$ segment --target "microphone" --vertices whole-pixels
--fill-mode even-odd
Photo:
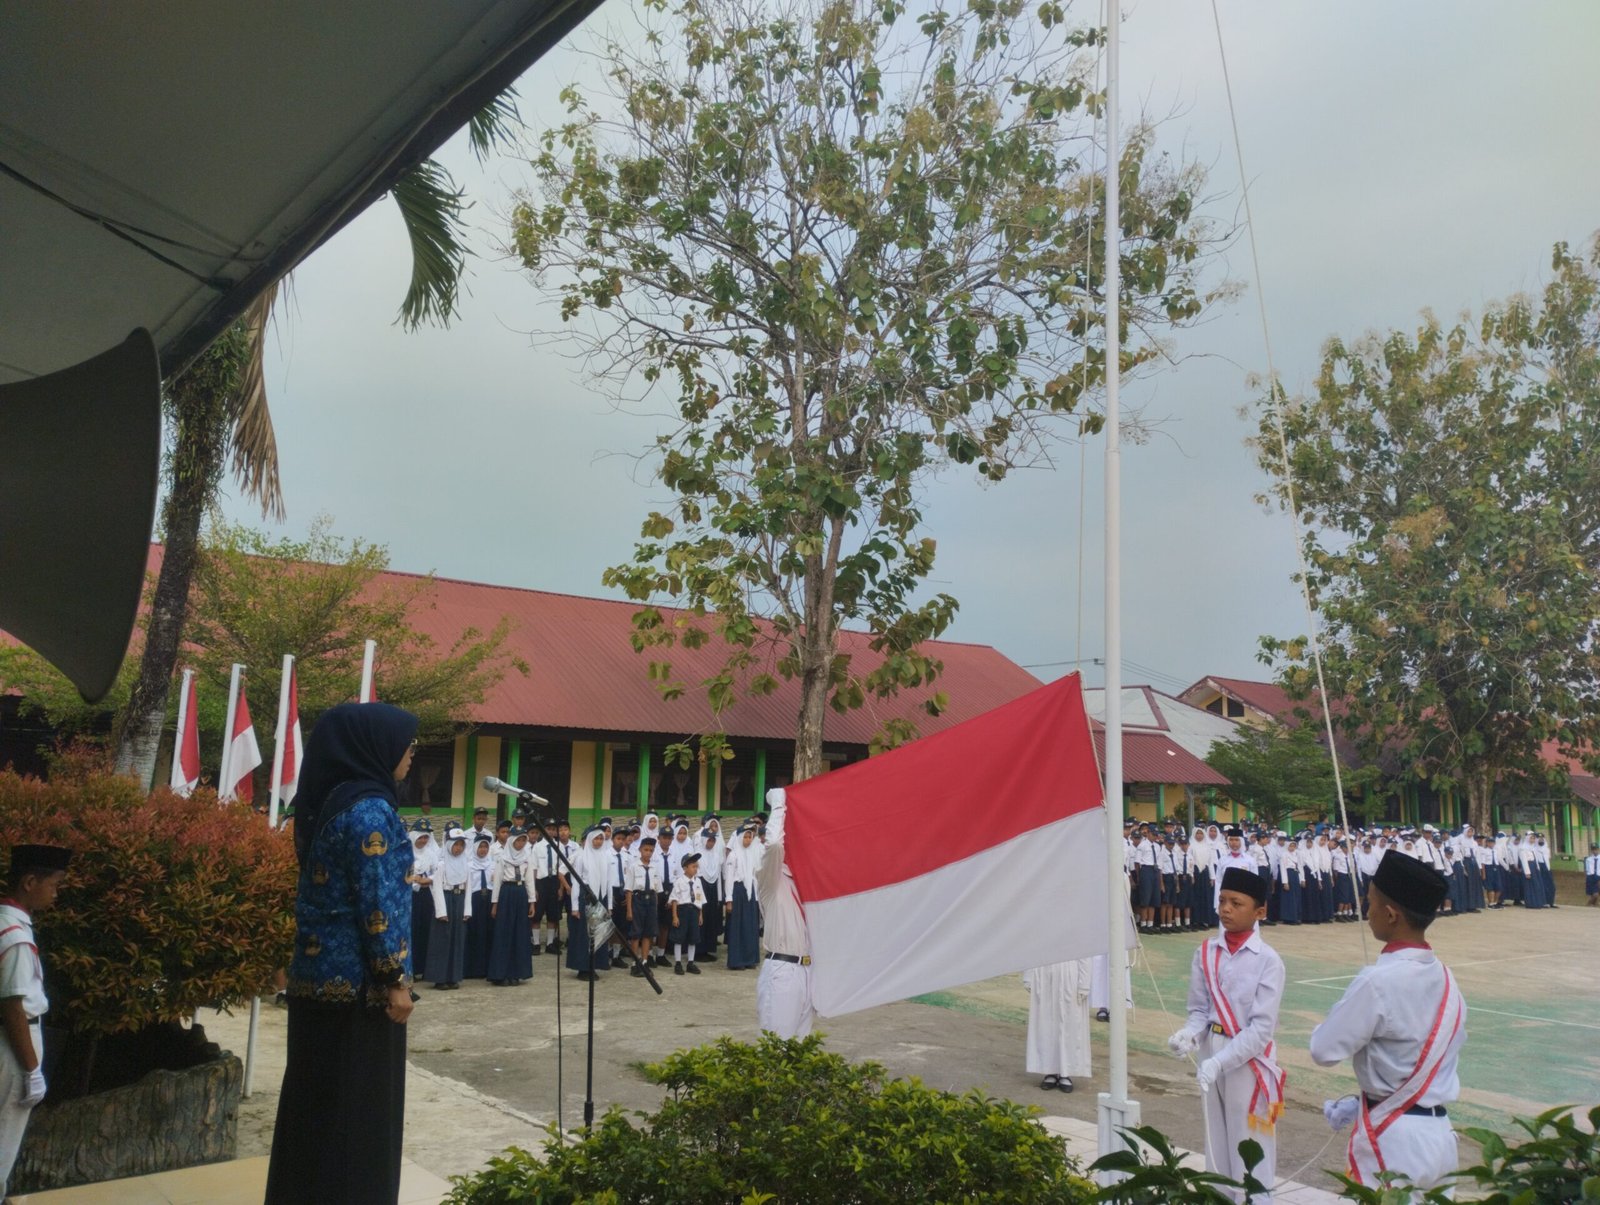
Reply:
[[[530,791],[516,787],[493,776],[485,776],[482,781],[482,788],[492,793],[513,796],[526,801],[530,801],[547,807],[551,805],[548,800]]]

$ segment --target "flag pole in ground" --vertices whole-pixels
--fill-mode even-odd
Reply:
[[[370,639],[365,642],[360,692],[358,698],[359,702],[365,703],[374,701],[374,669],[376,642]]]
[[[218,779],[219,800],[228,798],[233,784],[230,774],[231,768],[234,727],[242,674],[245,667],[240,663],[232,663],[229,692],[223,735],[223,747]]]
[[[269,806],[269,827],[275,830],[278,824],[281,788],[282,788],[286,742],[293,738],[288,729],[291,695],[294,689],[294,670],[295,656],[286,653],[283,658],[280,685],[280,693],[274,741],[274,750],[270,783]]]
[[[1119,66],[1120,16],[1118,0],[1108,0],[1106,11],[1105,329],[1106,333],[1105,482],[1105,756],[1104,773],[1109,941],[1108,976],[1113,1000],[1120,1000],[1126,979],[1126,877],[1123,862],[1123,730],[1121,704],[1120,525],[1120,231]],[[1128,1099],[1127,1009],[1112,1006],[1110,1013],[1108,1090],[1098,1096],[1098,1149],[1101,1156],[1127,1147],[1120,1130],[1141,1123],[1138,1103]]]

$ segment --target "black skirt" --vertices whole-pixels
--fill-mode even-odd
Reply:
[[[512,882],[503,882],[501,888],[492,931],[487,976],[492,981],[520,981],[532,978],[532,941],[530,925],[528,893],[524,885]]]
[[[453,891],[447,888],[444,892],[446,915],[443,923],[435,919],[425,966],[425,976],[430,982],[459,984],[463,977],[467,942],[467,922],[464,916],[465,890]]]
[[[323,1205],[334,1200],[349,1205],[395,1205],[400,1189],[406,1060],[406,1026],[392,1023],[382,1009],[293,998],[288,1001],[288,1049],[267,1180],[265,1205]]]
[[[435,922],[434,907],[430,888],[423,887],[414,890],[412,896],[411,943],[413,968],[416,978],[424,978],[432,927]]]

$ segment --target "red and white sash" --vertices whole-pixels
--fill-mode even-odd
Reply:
[[[1350,1177],[1358,1184],[1369,1183],[1363,1178],[1362,1167],[1371,1172],[1373,1178],[1388,1169],[1381,1150],[1381,1138],[1391,1125],[1417,1103],[1432,1084],[1464,1021],[1465,1009],[1464,999],[1448,969],[1441,967],[1444,973],[1444,989],[1439,1007],[1417,1063],[1410,1075],[1391,1096],[1370,1109],[1364,1093],[1361,1097],[1360,1111],[1347,1148]]]
[[[1286,1075],[1274,1061],[1275,1042],[1269,1042],[1262,1054],[1251,1059],[1248,1064],[1255,1078],[1256,1086],[1250,1101],[1247,1120],[1249,1128],[1270,1135],[1282,1113]],[[1231,1041],[1242,1029],[1232,1006],[1221,989],[1221,962],[1224,943],[1211,939],[1202,949],[1201,965],[1213,1009],[1226,1035]]]

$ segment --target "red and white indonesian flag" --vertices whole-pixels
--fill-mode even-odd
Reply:
[[[263,760],[253,727],[243,683],[241,681],[232,731],[225,762],[228,776],[232,781],[224,785],[221,797],[224,801],[237,800],[249,803],[253,797],[253,771],[262,764]]]
[[[1108,859],[1102,786],[1079,678],[1075,673],[978,717],[879,756],[787,788],[786,858],[805,908],[813,951],[813,1001],[820,1014],[834,1016],[1001,974],[1107,952]]]
[[[200,743],[196,707],[196,695],[194,675],[191,671],[185,671],[180,695],[177,722],[177,735],[172,762],[169,784],[177,794],[189,796],[199,783],[201,772]]]
[[[279,798],[286,805],[293,802],[297,789],[298,777],[303,759],[304,743],[298,711],[296,670],[291,666],[287,694],[286,733],[278,735],[283,744]]]

